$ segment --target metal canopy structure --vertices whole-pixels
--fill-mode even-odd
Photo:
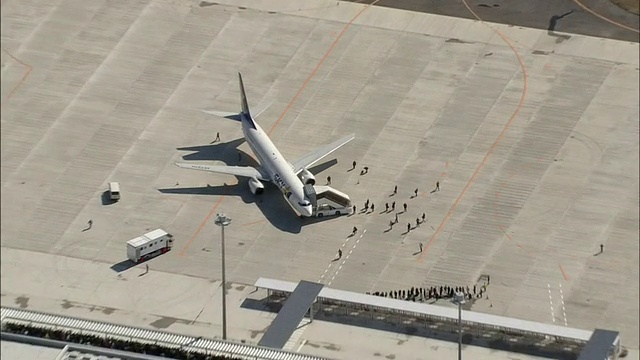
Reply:
[[[330,301],[358,306],[365,306],[369,308],[415,316],[440,319],[455,323],[458,318],[457,309],[422,303],[418,303],[328,288],[323,288],[318,295],[320,301]],[[536,334],[542,336],[550,336],[569,341],[581,343],[586,343],[592,335],[592,331],[584,330],[517,319],[501,316],[486,314],[470,311],[464,311],[462,315],[462,324],[467,324],[493,328],[504,331],[508,331],[525,334]],[[254,285],[259,288],[287,293],[291,293],[294,289],[295,283],[286,281],[264,278],[259,278]]]
[[[299,282],[261,339],[258,345],[273,348],[282,349],[298,326],[322,289],[324,284],[309,282],[304,280]],[[312,316],[312,311],[309,315]]]
[[[581,352],[578,360],[600,360],[613,358],[611,356],[617,353],[619,342],[619,333],[615,331],[596,329],[587,343]]]

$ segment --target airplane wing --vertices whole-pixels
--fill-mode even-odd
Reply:
[[[252,167],[238,166],[214,165],[197,164],[179,163],[175,163],[178,167],[197,170],[206,171],[217,173],[227,174],[236,176],[253,178],[254,177],[260,180],[267,181],[272,181],[268,176],[258,169]]]
[[[303,157],[292,163],[293,169],[296,174],[300,173],[304,169],[315,164],[316,163],[333,152],[349,142],[355,138],[354,134],[351,134],[330,144],[324,146],[318,149],[313,152],[308,154]]]

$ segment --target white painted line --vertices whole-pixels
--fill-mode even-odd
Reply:
[[[566,326],[568,326],[567,318],[566,313],[564,299],[563,294],[562,285],[563,284],[559,283],[559,287],[561,300],[562,309],[564,320],[565,327]]]
[[[331,279],[331,280],[325,285],[330,286],[333,281],[339,273],[342,268],[353,252],[362,237],[366,231],[366,229],[365,229],[362,234],[355,243],[342,262]]]
[[[333,265],[334,261],[333,260],[329,262],[329,263],[323,274],[318,281],[321,284],[326,275]],[[346,237],[343,242],[339,249],[344,249],[347,244],[350,238],[351,237]]]
[[[306,329],[306,325],[310,323],[310,320],[306,318],[303,318],[300,322],[298,326],[286,343],[283,348],[283,350],[292,351],[293,351],[293,349],[296,345]]]
[[[548,289],[550,305],[551,316],[554,323],[555,323],[555,319],[554,310],[553,304],[551,291],[550,284],[548,284]]]
[[[296,351],[296,352],[300,352],[300,351],[304,346],[305,344],[306,346],[307,341],[308,340],[304,339],[299,346]]]

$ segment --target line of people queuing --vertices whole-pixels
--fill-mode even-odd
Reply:
[[[408,289],[383,292],[378,292],[378,291],[371,293],[367,292],[366,294],[371,295],[416,302],[425,301],[433,299],[437,300],[442,299],[452,299],[456,293],[463,293],[466,300],[479,299],[483,296],[486,291],[488,283],[481,286],[474,285],[473,287],[467,286],[433,286],[428,288],[420,287],[412,287]]]

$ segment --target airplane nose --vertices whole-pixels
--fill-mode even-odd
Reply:
[[[312,208],[311,206],[307,206],[303,208],[303,213],[302,215],[307,217],[311,217],[313,213]]]

